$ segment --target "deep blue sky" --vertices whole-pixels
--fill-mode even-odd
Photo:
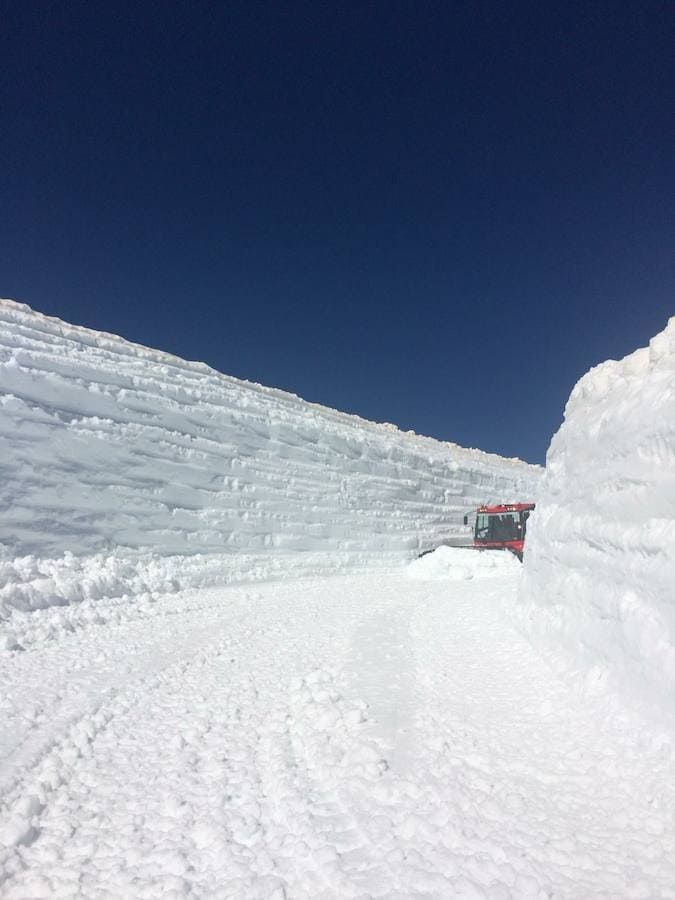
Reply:
[[[0,295],[23,300],[41,311],[211,364],[223,372],[292,391],[310,400],[470,446],[541,462],[573,383],[590,366],[645,344],[675,311],[673,57],[675,12],[672,2],[606,3],[331,2],[21,2],[4,5],[0,42]]]

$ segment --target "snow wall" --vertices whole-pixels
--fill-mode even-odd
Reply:
[[[521,593],[529,630],[551,647],[563,644],[572,654],[590,686],[615,686],[663,719],[664,712],[675,721],[675,319],[644,348],[619,361],[608,361],[592,369],[576,385],[566,406],[564,422],[550,445],[536,511],[529,523]]]
[[[348,567],[398,564],[454,535],[465,533],[461,517],[482,502],[533,498],[542,468],[414,435],[309,403],[291,394],[224,376],[211,368],[36,313],[27,306],[0,300],[0,469],[3,487],[0,511],[0,618],[13,612],[98,597],[274,577],[283,574],[324,574]]]

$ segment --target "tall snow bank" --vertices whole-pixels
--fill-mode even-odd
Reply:
[[[0,613],[144,590],[166,590],[291,572],[321,574],[349,567],[399,563],[463,530],[462,514],[484,501],[533,497],[541,468],[418,436],[302,401],[294,395],[222,375],[211,368],[35,313],[28,306],[0,300],[0,472],[3,488],[0,509]]]
[[[551,442],[536,511],[529,523],[522,587],[531,627],[538,635],[571,648],[583,671],[594,681],[608,681],[629,691],[661,716],[665,710],[675,719],[675,318],[644,348],[619,361],[609,361],[592,369],[577,383],[566,406],[564,423]]]

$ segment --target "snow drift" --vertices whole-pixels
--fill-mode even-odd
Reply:
[[[504,501],[533,496],[541,468],[418,436],[303,401],[294,395],[224,376],[211,368],[35,313],[28,306],[0,300],[0,470],[4,490],[0,516],[0,613],[149,590],[172,590],[282,574],[325,574],[346,567],[399,563],[463,530],[462,514],[486,500]]]
[[[441,546],[434,551],[412,561],[407,568],[406,575],[413,580],[434,581],[460,581],[485,578],[495,578],[510,579],[519,574],[521,566],[515,555],[507,551],[478,551],[471,548],[464,548]]]
[[[644,348],[619,361],[609,361],[592,369],[577,383],[566,406],[564,422],[550,445],[536,512],[529,526],[522,591],[532,629],[556,643],[564,642],[593,681],[608,681],[640,698],[640,703],[675,716],[675,318]]]

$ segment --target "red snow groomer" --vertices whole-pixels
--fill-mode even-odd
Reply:
[[[535,503],[515,503],[490,506],[484,505],[478,508],[477,512],[473,546],[477,549],[507,549],[513,552],[522,562],[528,517],[535,508]],[[464,516],[464,524],[468,525],[468,516]]]

